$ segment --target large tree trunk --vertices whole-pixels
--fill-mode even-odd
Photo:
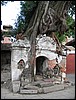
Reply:
[[[67,28],[66,23],[66,15],[69,8],[71,2],[69,1],[40,1],[36,10],[33,16],[32,17],[27,29],[25,33],[28,37],[29,35],[29,39],[31,43],[31,50],[30,59],[29,63],[31,72],[31,81],[35,80],[34,79],[34,68],[36,65],[36,56],[35,58],[36,54],[36,50],[35,46],[36,42],[36,38],[37,34],[42,34],[46,33],[46,34],[50,33],[51,35],[52,33],[55,35],[53,35],[56,40],[58,44],[58,47],[59,45],[60,47],[59,42],[54,33],[55,32],[64,33],[62,32],[66,31]]]

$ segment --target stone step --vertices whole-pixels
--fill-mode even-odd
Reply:
[[[53,86],[55,85],[51,82],[44,82],[40,83],[40,86],[43,87],[48,87]]]
[[[38,93],[38,90],[34,89],[22,89],[21,88],[20,93],[22,93],[25,94],[23,93],[28,94],[34,94]]]
[[[52,81],[50,80],[46,80],[42,81],[37,81],[32,83],[33,86],[36,86],[40,88],[42,87],[46,87],[53,86],[54,85]]]
[[[30,84],[30,83],[21,88],[20,89],[20,93],[31,94],[44,93],[48,93],[57,91],[62,90],[69,87],[70,85],[71,87],[71,83],[65,83],[59,84],[55,84],[51,81],[45,80],[47,81],[37,81]]]
[[[54,85],[52,81],[53,80],[46,80],[42,81],[36,81],[32,83],[30,83],[34,86],[36,86],[40,88],[43,87],[53,86]]]
[[[31,94],[44,93],[55,92],[56,91],[65,89],[64,86],[65,85],[56,85],[48,87],[36,88],[38,89],[32,88],[28,88],[24,89],[26,88],[20,89],[20,93]]]
[[[37,90],[39,87],[31,85],[26,85],[22,88],[27,89],[32,89]]]
[[[40,75],[35,75],[34,80],[37,81],[42,81],[43,79],[44,78]]]
[[[43,87],[43,93],[55,92],[56,91],[65,89],[64,88],[64,86],[62,85],[56,85],[48,87]]]
[[[59,84],[54,84],[53,86],[49,86],[45,87],[47,86],[43,87],[40,87],[40,88],[36,86],[25,86],[25,87],[20,89],[20,93],[31,94],[44,93],[49,93],[57,91],[63,90],[68,87],[72,85],[68,84],[61,84],[57,85]]]

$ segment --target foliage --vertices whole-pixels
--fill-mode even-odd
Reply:
[[[69,16],[68,17],[66,21],[66,22],[68,26],[68,31],[64,33],[66,33],[66,35],[68,35],[69,37],[72,36],[75,38],[75,22],[73,18]]]
[[[33,15],[38,3],[38,1],[21,1],[20,5],[21,4],[21,12],[20,12],[20,16],[18,16],[17,22],[15,23],[15,26],[17,31],[17,33],[21,31],[26,31],[28,25],[30,21],[30,20],[32,17],[33,14]],[[69,11],[68,11],[72,17],[74,13],[75,14],[75,2],[74,1],[72,2],[71,6],[70,6],[71,8],[69,9]],[[69,21],[71,21],[73,19],[69,17],[69,19],[67,19],[67,25],[69,25],[68,23],[71,23]],[[67,36],[68,34],[71,35],[72,34],[74,36],[74,34],[71,33],[71,34],[69,34],[71,31],[74,31],[69,29],[69,31],[67,32]],[[70,26],[68,26],[70,28],[72,24]],[[73,32],[74,33],[74,32]],[[64,36],[64,35],[63,36]],[[62,40],[62,39],[61,39]]]
[[[8,36],[12,36],[16,35],[14,31],[12,30],[13,31],[9,31],[5,32],[7,31],[2,31],[2,35]]]
[[[21,1],[20,4],[21,5],[21,9],[20,16],[19,15],[16,23],[15,21],[15,28],[17,31],[17,33],[24,31],[26,31],[26,27],[27,28],[31,18],[32,18],[32,14],[33,15],[35,10],[37,6],[37,1]]]
[[[17,22],[15,22],[15,29],[14,29],[16,32],[17,33],[21,32],[24,28],[25,24],[23,19],[20,15],[17,20]]]
[[[31,69],[30,68],[31,72],[31,81],[35,81],[33,80],[34,78],[34,66],[36,66],[36,56],[35,58],[36,52],[36,45],[35,47],[36,41],[36,37],[38,34],[39,31],[41,34],[45,34],[45,33],[47,34],[50,30],[50,35],[52,31],[53,34],[54,35],[52,35],[55,39],[57,42],[59,48],[58,48],[57,52],[58,54],[62,54],[60,44],[59,46],[59,42],[54,33],[54,32],[58,32],[56,31],[60,32],[60,33],[58,33],[56,33],[59,38],[60,41],[64,40],[65,34],[64,35],[62,34],[60,37],[60,34],[61,33],[63,33],[66,31],[66,21],[65,23],[66,19],[65,21],[66,15],[68,13],[66,13],[70,5],[71,1],[67,2],[69,1],[55,1],[57,2],[51,1],[38,1],[40,2],[34,1],[21,1],[21,9],[20,16],[18,18],[16,25],[16,29],[19,31],[23,31],[27,34],[28,33],[30,33],[29,38],[30,36],[30,43],[31,47],[29,57],[29,66]],[[69,23],[68,21],[67,25]],[[37,6],[38,3],[38,8]],[[30,25],[28,24],[31,23]],[[26,27],[29,26],[28,28]],[[55,5],[52,5],[53,4]],[[68,29],[69,31],[69,28]]]
[[[57,37],[61,43],[65,41],[67,35],[68,37],[72,36],[74,39],[75,37],[75,23],[74,19],[70,16],[68,14],[67,20],[66,18],[67,27],[68,25],[68,30],[65,32],[63,32],[65,33],[60,35],[57,31],[56,34]]]
[[[71,6],[70,4],[70,8],[68,12],[69,14],[70,12],[70,16],[76,15],[75,14],[75,1],[72,1]]]
[[[30,20],[32,17],[32,16],[34,13],[36,9],[39,2],[40,1],[20,1],[21,8],[20,15],[18,15],[17,21],[15,23],[15,28],[12,34],[15,34],[21,32],[25,32],[29,24]],[[68,15],[66,22],[68,26],[68,31],[66,32],[63,33],[65,34],[60,35],[57,31],[56,34],[60,42],[65,40],[66,35],[71,36],[71,34],[74,38],[75,36],[75,22],[72,18],[72,17],[75,13],[75,1],[72,1],[71,6],[70,4],[70,8],[68,12],[70,15],[69,17]],[[1,1],[1,5],[6,5],[8,2],[9,1]]]
[[[61,42],[65,41],[65,39],[66,35],[64,34],[59,34],[59,32],[55,32],[56,35],[60,43],[63,43]]]

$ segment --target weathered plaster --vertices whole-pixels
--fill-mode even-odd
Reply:
[[[12,45],[11,52],[11,71],[12,81],[19,81],[19,77],[21,74],[23,70],[24,69],[18,69],[17,66],[18,68],[18,63],[22,58],[24,61],[25,65],[25,69],[28,68],[28,63],[27,63],[29,58],[30,48],[30,41],[28,41],[25,37],[25,40],[17,40],[16,42],[12,43],[11,47]],[[36,40],[36,58],[42,56],[46,57],[46,59],[43,66],[44,66],[46,62],[46,68],[47,66],[48,68],[48,63],[47,62],[50,61],[51,63],[51,61],[56,59],[58,56],[57,54],[51,51],[51,50],[56,51],[56,44],[53,39],[47,36],[43,36],[41,37],[37,37]],[[36,65],[34,68],[34,76],[36,73]],[[59,59],[59,63],[61,60],[62,59]],[[54,60],[54,64],[55,66],[55,62]],[[42,68],[45,69],[45,67]]]

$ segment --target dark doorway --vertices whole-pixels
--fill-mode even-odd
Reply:
[[[1,50],[1,65],[10,64],[11,64],[11,51],[9,50]]]
[[[38,75],[42,75],[43,74],[43,70],[46,66],[47,58],[43,56],[39,56],[41,57],[37,57],[36,60],[36,74]]]

